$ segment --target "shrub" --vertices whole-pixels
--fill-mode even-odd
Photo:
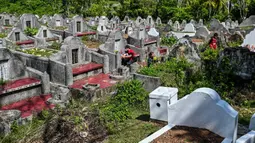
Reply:
[[[172,36],[168,38],[166,37],[162,38],[161,43],[162,44],[167,46],[171,46],[175,44],[177,41],[178,40],[174,37]]]
[[[24,31],[26,35],[31,36],[33,36],[37,34],[38,30],[38,28],[26,28]]]
[[[49,48],[56,50],[60,50],[61,48],[61,44],[55,41],[54,41],[50,47]]]

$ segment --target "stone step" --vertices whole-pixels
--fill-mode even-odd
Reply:
[[[41,82],[39,79],[33,78],[24,78],[13,81],[10,81],[5,84],[2,86],[0,86],[0,104],[1,106],[11,104],[19,101],[25,99],[38,95],[42,94],[41,87]]]
[[[46,103],[48,99],[52,97],[49,93],[48,95],[44,95],[36,96],[22,100],[19,101],[11,104],[7,105],[1,107],[1,110],[17,110],[21,111],[21,118],[25,118],[30,116],[34,114],[34,113],[38,113],[45,109],[51,109],[55,107],[55,105]]]
[[[88,77],[92,76],[97,75],[103,72],[103,64],[91,63],[87,63],[89,64],[80,65],[76,67],[75,67],[72,69],[73,73],[73,80],[75,81]]]

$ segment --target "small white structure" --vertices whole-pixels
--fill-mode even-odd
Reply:
[[[150,35],[155,37],[159,36],[159,34],[155,28],[150,28],[149,32],[147,33]]]
[[[159,87],[150,93],[149,97],[150,111],[150,118],[153,119],[164,121],[167,121],[168,119],[167,109],[168,105],[173,103],[177,101],[178,99],[178,94],[177,96],[178,90],[177,88],[161,87],[161,86]]]
[[[254,30],[250,32],[250,33],[246,35],[244,40],[242,46],[250,45],[251,46],[255,46],[255,28]]]
[[[183,32],[187,32],[196,33],[196,31],[194,25],[192,23],[188,23],[188,25],[187,23],[183,31]]]

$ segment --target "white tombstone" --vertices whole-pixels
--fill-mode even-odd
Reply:
[[[168,114],[167,116],[168,110],[168,105],[173,103],[177,101],[178,99],[178,94],[177,96],[178,90],[177,88],[163,87],[161,86],[159,87],[150,93],[149,97],[150,111],[150,118],[153,119],[164,121],[168,121]]]
[[[159,36],[159,34],[155,28],[150,28],[149,32],[147,33],[150,35],[155,37]]]
[[[204,26],[203,21],[203,19],[200,19],[198,25],[198,27],[200,27]]]
[[[196,32],[194,25],[191,23],[188,24],[187,23],[183,31],[185,32],[189,32],[194,33]]]
[[[250,130],[254,130],[255,132],[255,114],[253,114],[253,116],[251,118],[249,128]]]
[[[203,26],[199,27],[196,31],[196,32],[195,36],[199,38],[202,38],[207,39],[209,37],[210,33],[210,32],[207,28],[206,26]]]
[[[181,24],[181,27],[182,29],[185,28],[186,24],[187,24],[186,20],[183,20]]]
[[[208,88],[199,88],[190,94],[186,96],[174,103],[169,105],[168,110],[168,124],[186,126],[191,127],[195,127],[207,129],[225,138],[224,142],[231,142],[231,141],[235,142],[237,137],[238,116],[238,112],[233,109],[229,104],[221,99],[217,92],[212,89]]]
[[[107,32],[106,26],[102,24],[99,24],[97,28],[97,31],[100,32]]]
[[[243,47],[247,45],[254,46],[255,46],[255,28],[254,30],[250,32],[250,33],[246,35],[244,40],[242,44]]]
[[[180,29],[180,25],[178,21],[175,21],[174,25],[173,26],[173,31],[179,31]]]
[[[173,25],[173,23],[171,19],[170,19],[167,24],[171,26]]]

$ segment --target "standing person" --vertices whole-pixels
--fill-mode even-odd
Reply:
[[[151,63],[152,65],[154,61],[154,53],[152,52],[150,52],[148,57],[147,66],[148,67],[150,67]]]
[[[209,44],[210,48],[216,50],[217,48],[217,44],[218,34],[216,33],[215,32],[212,38],[211,37]]]
[[[125,50],[125,54],[122,54],[121,59],[122,57],[122,65],[126,66],[127,64],[128,66],[131,65],[134,61],[135,55],[136,55],[134,51],[127,45],[126,44]]]

